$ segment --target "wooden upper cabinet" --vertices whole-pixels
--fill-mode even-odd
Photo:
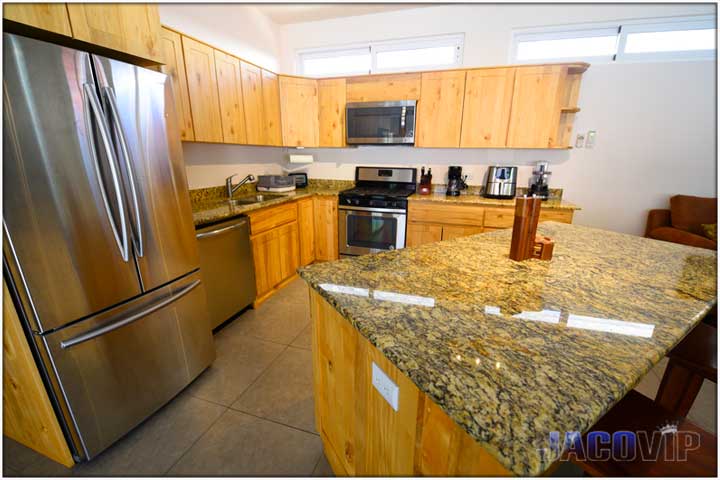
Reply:
[[[169,76],[173,87],[175,103],[175,108],[180,128],[180,135],[182,140],[189,141],[194,141],[194,135],[187,80],[185,69],[185,63],[182,48],[182,39],[180,34],[165,28],[161,28],[161,43],[165,64],[161,67],[161,71]]]
[[[247,143],[246,127],[241,76],[240,59],[214,49],[215,68],[217,73],[217,88],[222,129],[223,143],[243,144]]]
[[[278,76],[271,72],[262,69],[262,99],[263,103],[264,141],[265,145],[278,146],[282,146],[281,115],[279,85]]]
[[[515,68],[496,68],[490,69],[471,70],[467,72],[465,90],[460,147],[473,148],[481,147],[488,148],[505,147],[506,143],[512,100],[515,72]]]
[[[264,132],[264,123],[261,68],[242,61],[241,60],[240,65],[242,81],[243,102],[245,114],[247,137],[247,143],[254,145],[261,145],[266,143]]]
[[[416,100],[420,98],[421,82],[421,73],[404,74],[374,75],[347,78],[347,102],[364,102],[385,101]]]
[[[62,3],[5,3],[3,7],[3,18],[12,21],[47,31],[71,37],[72,33],[70,21],[66,4]]]
[[[67,5],[73,36],[76,39],[159,63],[163,62],[162,49],[160,45],[160,22],[157,4],[141,4],[119,3],[108,4],[78,3],[68,3]]]
[[[309,147],[315,147],[319,145],[319,131],[318,92],[316,80],[296,77],[279,76],[280,95],[283,141],[283,146],[294,147],[298,146]]]
[[[195,140],[199,142],[214,142],[219,143],[223,142],[223,132],[219,104],[217,82],[215,67],[214,50],[210,47],[182,35],[182,39],[189,96],[193,119]]]
[[[416,123],[416,147],[446,147],[457,148],[460,144],[464,91],[465,93],[465,71],[445,71],[439,72],[422,73],[421,97],[418,103]]]
[[[559,127],[562,94],[568,67],[564,65],[549,65],[547,66],[517,67],[516,71],[507,142],[507,147],[524,148],[555,148]]]
[[[342,147],[346,145],[345,124],[346,102],[346,79],[320,79],[318,83],[319,125],[319,146],[324,147]]]

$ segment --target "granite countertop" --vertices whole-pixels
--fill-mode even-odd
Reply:
[[[191,190],[190,194],[193,214],[193,220],[196,227],[200,227],[242,215],[254,210],[289,202],[316,195],[336,196],[340,191],[349,187],[345,184],[311,184],[307,187],[283,194],[277,193],[267,193],[255,191],[255,184],[250,184],[242,187],[233,197],[235,199],[255,195],[263,195],[266,200],[248,205],[231,205],[224,196],[224,187],[215,187],[208,189]],[[220,193],[216,192],[219,188]]]
[[[586,431],[631,389],[716,303],[717,252],[574,225],[543,221],[538,232],[555,239],[553,260],[516,262],[508,258],[511,230],[503,230],[399,250],[309,266],[299,270],[301,276],[430,398],[512,472],[521,475],[541,475],[558,456],[547,448],[550,431]],[[335,286],[355,287],[347,293],[338,293]]]
[[[486,198],[479,194],[475,193],[462,193],[457,196],[448,196],[444,193],[433,193],[426,195],[414,194],[407,198],[411,201],[438,202],[458,204],[468,204],[484,206],[515,207],[515,199],[498,199]],[[581,210],[579,206],[561,199],[551,199],[542,202],[542,207],[555,209],[576,210]]]

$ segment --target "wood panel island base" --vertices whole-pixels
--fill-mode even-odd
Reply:
[[[341,476],[507,476],[512,474],[451,419],[374,347],[345,319],[317,293],[310,290],[310,300],[313,329],[312,339],[316,428],[320,434],[326,456],[335,474]],[[377,365],[399,388],[397,411],[372,387],[372,364]]]
[[[298,273],[310,287],[316,425],[332,467],[337,475],[371,476],[382,475],[506,475],[535,476],[549,473],[562,457],[565,446],[551,447],[552,432],[587,432],[649,372],[716,305],[717,252],[558,222],[541,222],[537,232],[556,241],[551,261],[532,259],[520,262],[509,259],[511,231],[503,230],[304,267]]]

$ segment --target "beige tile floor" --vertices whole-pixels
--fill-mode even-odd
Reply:
[[[248,310],[215,334],[217,358],[211,367],[166,406],[92,461],[67,469],[4,437],[3,447],[3,475],[8,476],[55,476],[162,475],[195,476],[234,475],[332,476],[332,471],[323,454],[321,442],[314,425],[309,314],[306,289],[303,282],[297,279],[256,310]],[[716,432],[716,385],[706,381],[688,417],[706,430]],[[643,379],[635,389],[653,398],[665,368],[663,361]],[[569,464],[555,472],[556,477],[582,473]]]

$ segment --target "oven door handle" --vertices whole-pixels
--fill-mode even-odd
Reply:
[[[401,209],[372,208],[362,207],[356,207],[340,205],[342,206],[338,206],[339,210],[348,210],[360,212],[365,212],[369,214],[374,213],[389,213],[396,214],[407,215],[407,210]]]

